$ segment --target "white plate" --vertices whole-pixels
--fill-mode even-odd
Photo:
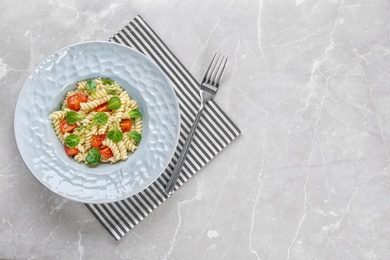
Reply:
[[[152,60],[140,53],[123,45],[106,42],[86,42],[66,47],[53,54],[43,61],[27,80],[20,93],[16,106],[14,120],[14,128],[17,145],[24,162],[37,179],[52,191],[69,199],[86,203],[107,203],[127,198],[143,190],[161,175],[170,161],[176,148],[179,136],[180,122],[179,108],[176,96],[170,81],[162,71]],[[98,76],[112,79],[118,82],[129,94],[136,101],[143,116],[143,127],[142,140],[136,152],[130,155],[128,160],[113,164],[101,164],[93,168],[82,163],[78,163],[67,156],[51,125],[51,120],[47,117],[59,107],[60,103],[64,98],[67,90],[74,88],[77,81]]]

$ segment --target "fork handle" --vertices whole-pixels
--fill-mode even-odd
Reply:
[[[203,105],[199,110],[194,121],[192,125],[188,136],[186,140],[175,167],[167,185],[165,189],[166,194],[170,194],[173,190],[175,186],[177,180],[186,157],[188,151],[190,146],[196,129],[200,118],[203,112]]]

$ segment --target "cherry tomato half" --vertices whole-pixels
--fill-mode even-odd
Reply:
[[[123,133],[126,132],[130,131],[131,127],[132,127],[132,123],[130,119],[123,119],[120,123],[120,127]]]
[[[105,148],[100,150],[100,153],[102,157],[107,158],[107,159],[112,157],[113,155],[113,154],[110,148],[109,147],[105,147]]]
[[[75,148],[71,148],[65,145],[64,148],[65,146],[65,151],[68,156],[72,156],[77,154],[78,152],[79,154],[79,150]]]
[[[67,102],[68,106],[71,110],[78,111],[80,110],[80,103],[83,102],[87,102],[88,100],[87,96],[84,96],[86,95],[79,93],[77,93],[68,97]]]
[[[94,111],[99,112],[107,112],[112,111],[107,108],[108,104],[108,102],[105,103],[104,103],[98,106],[94,109]]]
[[[66,133],[67,132],[71,132],[69,133],[73,132],[73,130],[78,126],[75,124],[68,124],[64,118],[60,123],[60,130],[62,134]]]
[[[104,134],[100,134],[102,135],[94,135],[92,136],[91,145],[96,148],[97,148],[101,145],[103,141],[106,137],[106,135]]]

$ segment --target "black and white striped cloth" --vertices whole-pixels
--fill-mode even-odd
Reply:
[[[160,38],[141,17],[139,15],[109,40],[115,42],[126,45],[139,51],[153,59],[169,78],[173,84],[179,101],[181,120],[181,127],[179,143],[176,151],[168,167],[156,181],[143,191],[136,195],[124,200],[113,203],[101,204],[85,204],[108,232],[117,240],[121,238],[169,197],[165,194],[164,189],[175,165],[190,129],[200,103],[199,94],[199,84],[168,48]],[[219,107],[214,101],[209,101],[201,118],[193,141],[180,175],[175,190],[181,186],[215,156],[226,146],[240,134],[240,130]]]

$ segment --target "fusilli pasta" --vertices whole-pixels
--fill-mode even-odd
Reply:
[[[64,146],[67,154],[74,157],[75,161],[80,162],[84,162],[90,165],[95,165],[100,162],[115,163],[122,160],[127,160],[129,156],[128,152],[135,152],[141,139],[142,129],[142,119],[141,114],[138,110],[137,104],[119,84],[113,80],[99,77],[94,79],[82,80],[76,84],[77,88],[73,90],[68,91],[64,99],[61,103],[61,110],[55,111],[49,115],[55,132],[59,140]],[[137,110],[137,115],[131,114],[133,110]]]

